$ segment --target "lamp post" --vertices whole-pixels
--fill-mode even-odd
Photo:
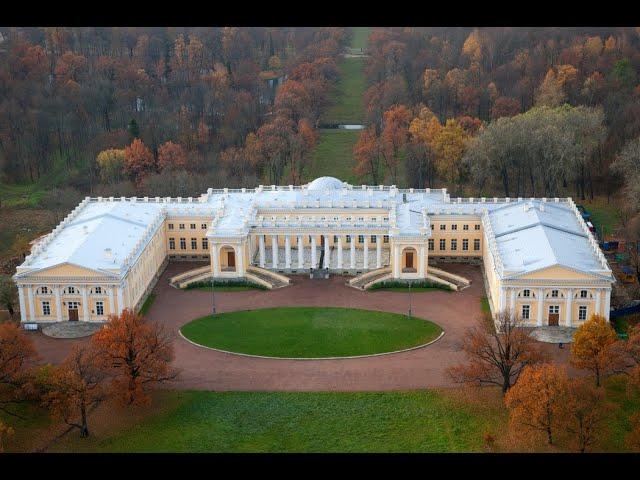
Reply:
[[[216,312],[215,298],[214,279],[213,274],[211,282],[213,284],[211,285],[212,289],[212,316],[215,316]]]
[[[411,288],[412,282],[413,281],[409,280],[409,302],[408,315],[409,319],[411,319],[412,311],[412,305]]]

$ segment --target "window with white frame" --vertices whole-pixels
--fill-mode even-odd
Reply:
[[[464,224],[463,226],[463,230],[467,231],[469,230],[469,226],[468,224]]]
[[[531,291],[529,289],[525,289],[524,291],[523,289],[523,297],[527,297],[527,298],[531,296]]]
[[[96,314],[100,316],[104,315],[104,305],[103,301],[97,301],[96,304]]]
[[[550,305],[549,308],[549,314],[559,314],[559,305]]]
[[[451,227],[452,230],[455,231],[457,230],[457,224],[452,224]]]
[[[175,250],[176,247],[175,240],[174,238],[169,238],[169,249],[171,250]]]
[[[351,235],[346,235],[346,243],[351,243]]]
[[[474,224],[474,229],[477,231],[481,230],[480,229],[480,224],[476,224],[475,226]]]
[[[364,243],[364,235],[358,235],[358,243]]]
[[[444,239],[440,239],[439,244],[439,249],[442,250],[446,250],[446,240]]]
[[[587,290],[581,290],[580,293],[580,298],[588,298],[588,294]]]
[[[207,229],[207,225],[206,223],[202,223],[201,225],[201,229],[205,230]]]
[[[578,319],[581,321],[583,321],[587,319],[587,306],[586,306],[582,305],[584,306],[579,306]]]
[[[202,241],[202,249],[204,250],[208,250],[208,238],[203,238]]]
[[[434,239],[428,239],[428,249],[431,251],[435,250],[434,249]]]
[[[551,297],[554,298],[558,298],[559,296],[559,291],[557,290],[552,290],[551,293]]]
[[[42,309],[43,315],[48,316],[51,314],[50,303],[49,301],[43,301],[42,304]]]
[[[191,238],[191,248],[192,250],[196,250],[197,248],[197,239],[195,238]]]
[[[389,243],[389,235],[383,235],[383,243]]]
[[[457,249],[457,241],[456,239],[452,239],[451,242],[451,249],[452,251],[456,251]]]
[[[192,229],[196,229],[196,225],[197,224],[193,223],[191,225],[190,223],[190,228]]]
[[[446,230],[446,224],[440,224],[440,230]]]
[[[94,293],[97,294],[102,294],[102,290],[101,286],[96,286],[94,290]]]
[[[182,250],[186,250],[186,238],[180,238],[180,249]]]
[[[462,250],[464,251],[468,251],[469,249],[469,243],[468,239],[463,239],[462,242]]]
[[[530,305],[522,305],[522,319],[526,320],[530,319]]]
[[[375,244],[377,241],[377,236],[375,235],[371,235],[370,238],[370,242]]]
[[[480,249],[480,239],[474,239],[474,251],[479,251]]]

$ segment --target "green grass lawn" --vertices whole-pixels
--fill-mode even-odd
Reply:
[[[591,215],[591,220],[597,231],[600,235],[614,234],[620,224],[619,207],[617,203],[613,200],[609,203],[607,203],[607,199],[604,195],[603,197],[595,197],[593,201],[589,200],[581,201],[575,198],[574,200],[576,204],[582,204]]]
[[[142,315],[146,315],[154,302],[156,297],[156,293],[150,293],[141,307],[139,313]]]
[[[340,79],[330,94],[331,105],[322,116],[321,123],[355,124],[361,124],[363,120],[363,95],[366,89],[366,79],[363,70],[365,61],[361,58],[343,58],[339,64],[341,75]]]
[[[362,48],[364,49],[367,45],[368,38],[371,32],[371,27],[353,27],[353,35],[351,45],[352,48]]]
[[[489,303],[487,297],[482,297],[481,300],[481,311],[484,313],[489,313],[491,312]]]
[[[394,351],[426,343],[436,338],[442,331],[439,326],[431,322],[414,317],[410,319],[404,315],[355,309],[337,308],[296,307],[292,308],[275,308],[233,312],[200,318],[182,327],[181,331],[185,337],[199,344],[234,352],[279,357],[292,357],[303,358],[362,355]]]
[[[174,391],[157,394],[154,405],[171,405],[162,412],[116,433],[80,439],[76,432],[57,445],[53,451],[142,452],[460,452],[481,450],[483,433],[488,430],[495,431],[505,420],[505,413],[494,405],[470,406],[439,392],[427,391],[371,393],[210,392],[203,391]]]
[[[312,180],[321,176],[333,176],[353,184],[357,184],[357,179],[353,171],[355,165],[353,155],[353,149],[359,137],[359,131],[337,130],[320,130],[320,137],[313,154],[311,164],[306,170],[306,180]]]

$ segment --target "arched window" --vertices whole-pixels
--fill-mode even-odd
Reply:
[[[64,293],[67,294],[72,294],[70,295],[78,294],[79,292],[77,288],[73,286],[69,286],[64,289]]]
[[[51,290],[46,286],[40,286],[36,291],[37,294],[42,294],[44,295],[51,294]]]

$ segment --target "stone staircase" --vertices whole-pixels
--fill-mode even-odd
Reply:
[[[211,278],[211,268],[210,264],[205,266],[201,267],[187,271],[170,278],[169,282],[172,287],[179,288],[184,288],[191,284],[199,281],[208,280]]]
[[[390,266],[388,266],[366,272],[353,278],[349,280],[348,285],[361,290],[364,290],[376,283],[387,280],[392,277],[392,271]]]
[[[443,270],[430,265],[428,265],[426,278],[434,282],[449,286],[454,290],[462,290],[470,286],[471,282],[469,279]]]
[[[281,288],[290,285],[290,278],[275,272],[255,266],[249,266],[247,269],[246,276],[247,280],[262,285],[271,290],[272,289]]]

